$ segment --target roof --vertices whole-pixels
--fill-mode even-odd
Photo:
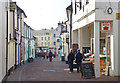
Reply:
[[[70,5],[65,9],[67,10],[71,10],[72,9],[72,5]]]
[[[18,10],[21,10],[25,17],[26,19],[27,17],[24,11],[17,5],[16,5]]]

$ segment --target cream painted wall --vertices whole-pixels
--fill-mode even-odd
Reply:
[[[1,82],[3,78],[2,77],[2,11],[0,11],[0,82]],[[0,0],[0,10],[2,10],[2,2]]]
[[[82,39],[83,37],[83,42],[82,43],[83,47],[90,47],[90,28],[86,27],[81,29],[83,29],[82,32],[83,30],[82,34],[83,32],[82,37],[83,35]]]
[[[6,10],[7,2],[6,1],[8,0],[3,1],[5,2],[0,1],[0,11],[1,9],[0,14],[0,83],[5,76],[6,74]]]
[[[118,28],[119,26],[118,31],[118,55],[120,55],[120,50],[119,52],[120,48],[120,20],[118,20]],[[120,1],[118,4],[118,11],[120,14]],[[118,65],[118,73],[120,76],[120,65]],[[120,63],[120,56],[118,56],[118,63]]]
[[[73,40],[72,38],[73,44],[77,44],[78,42],[78,30],[74,30],[73,33]]]

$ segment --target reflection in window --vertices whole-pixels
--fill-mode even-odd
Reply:
[[[103,50],[105,46],[105,39],[100,39],[100,54],[103,54]]]

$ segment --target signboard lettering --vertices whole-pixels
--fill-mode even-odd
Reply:
[[[101,22],[101,32],[105,33],[106,32],[111,32],[111,23],[109,22]]]
[[[94,73],[93,64],[91,63],[83,63],[82,66],[82,70],[84,78],[90,78],[95,76]]]

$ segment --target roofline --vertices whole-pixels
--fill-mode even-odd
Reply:
[[[27,17],[27,16],[24,11],[25,10],[23,10],[17,5],[16,5],[18,10],[21,10],[25,17],[26,19]]]

